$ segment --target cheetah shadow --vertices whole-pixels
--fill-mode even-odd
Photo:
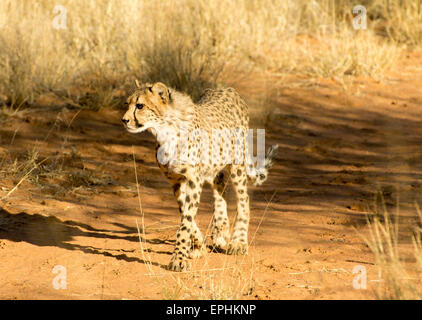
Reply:
[[[137,257],[128,256],[128,253],[135,252],[135,249],[128,250],[120,249],[111,249],[101,248],[70,243],[76,237],[88,237],[92,238],[124,240],[132,242],[137,242],[142,241],[153,245],[164,244],[174,244],[174,240],[147,239],[141,235],[138,235],[138,230],[121,224],[116,223],[115,225],[124,229],[123,231],[118,231],[102,229],[98,229],[86,224],[69,220],[63,221],[53,216],[45,216],[38,214],[30,214],[23,212],[17,214],[13,214],[4,209],[0,209],[0,239],[9,240],[15,242],[26,242],[41,247],[48,246],[52,246],[69,250],[78,250],[85,253],[101,255],[129,262],[135,262],[157,266],[167,270],[167,265],[163,265],[157,262],[146,261]],[[148,249],[148,252],[171,255],[171,252]],[[116,251],[119,253],[112,253]]]

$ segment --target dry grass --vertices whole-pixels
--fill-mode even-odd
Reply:
[[[361,2],[367,7],[369,21],[367,30],[353,31],[351,18],[354,2],[349,0],[336,1],[332,0],[309,1],[301,0],[273,1],[243,0],[234,2],[229,0],[207,1],[203,0],[127,1],[123,4],[108,0],[78,2],[67,0],[60,3],[67,11],[66,29],[57,30],[53,26],[55,1],[45,0],[35,2],[4,0],[0,4],[0,95],[7,97],[7,104],[14,108],[35,102],[40,93],[52,92],[63,97],[70,97],[74,104],[93,108],[114,107],[121,102],[122,92],[129,90],[135,77],[145,81],[162,81],[197,98],[204,88],[233,83],[234,74],[256,70],[269,73],[289,73],[308,78],[311,83],[322,77],[335,77],[341,79],[360,75],[380,78],[392,65],[400,53],[401,44],[416,46],[421,44],[421,0],[375,0]]]
[[[163,299],[178,300],[184,299],[207,300],[229,300],[250,299],[255,288],[254,273],[255,269],[253,263],[246,263],[242,265],[231,263],[229,265],[218,268],[206,270],[197,270],[180,274],[163,274],[155,279],[162,290],[162,295]],[[210,259],[209,257],[205,257],[204,260]]]
[[[1,148],[0,167],[0,179],[9,179],[13,182],[14,186],[11,190],[16,191],[21,184],[26,181],[32,186],[32,191],[36,190],[46,195],[56,197],[68,195],[73,195],[80,191],[96,192],[96,188],[116,183],[110,175],[105,172],[106,161],[94,169],[86,167],[84,159],[79,153],[75,146],[68,142],[69,131],[73,122],[78,115],[79,111],[74,114],[68,121],[65,114],[69,111],[65,108],[57,113],[54,122],[44,138],[44,143],[55,130],[60,132],[61,140],[60,144],[55,152],[41,151],[38,141],[34,141],[34,145],[31,149],[23,148],[14,148],[15,140],[15,136],[18,130],[16,129],[10,141],[5,141],[6,148]],[[0,124],[9,118],[14,118],[23,119],[32,112],[41,112],[37,109],[14,109],[10,107],[4,106],[0,109]],[[9,192],[6,197],[10,196],[12,192]],[[12,148],[7,148],[8,144]]]
[[[412,47],[421,45],[422,41],[422,0],[379,0],[377,1],[365,1],[371,4],[368,8],[373,20],[373,28],[380,34],[400,43],[404,43]]]
[[[13,192],[17,190],[22,183],[26,181],[32,186],[32,191],[37,190],[46,196],[48,195],[56,198],[62,196],[79,194],[80,191],[94,193],[98,187],[110,185],[116,183],[110,175],[104,172],[103,168],[99,168],[95,171],[84,167],[83,160],[75,151],[59,153],[55,155],[45,156],[40,156],[39,152],[35,148],[30,150],[16,153],[11,153],[4,155],[0,162],[0,179],[11,178],[13,182],[14,186],[4,198],[9,197]]]
[[[378,299],[406,300],[411,299],[422,299],[422,214],[417,204],[416,209],[419,217],[419,221],[415,220],[408,230],[400,230],[399,226],[400,216],[398,211],[394,214],[389,213],[384,205],[382,214],[376,213],[368,222],[370,229],[370,238],[365,240],[375,256],[375,262],[378,268],[380,277],[375,293]],[[410,246],[403,243],[410,239]]]

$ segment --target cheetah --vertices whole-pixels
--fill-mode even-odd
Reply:
[[[126,100],[127,110],[122,119],[125,129],[131,133],[139,133],[147,130],[156,138],[156,154],[157,164],[172,186],[181,213],[181,223],[176,235],[175,247],[168,269],[174,271],[183,271],[189,268],[189,259],[201,257],[206,251],[203,237],[195,221],[195,217],[200,201],[201,193],[204,183],[212,185],[214,200],[214,210],[211,226],[211,239],[214,250],[234,255],[245,255],[248,251],[249,199],[247,189],[248,181],[258,185],[265,181],[277,150],[278,146],[272,146],[264,157],[263,165],[259,168],[249,161],[246,139],[249,119],[247,104],[233,88],[205,90],[198,103],[194,103],[189,96],[173,89],[160,82],[141,84],[135,80],[137,88]],[[229,232],[229,220],[227,214],[227,205],[223,195],[229,179],[231,179],[237,200],[237,213],[231,239]]]

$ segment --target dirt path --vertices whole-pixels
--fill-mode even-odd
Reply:
[[[374,298],[373,289],[378,275],[372,254],[359,235],[367,235],[365,215],[377,191],[382,192],[388,205],[394,207],[399,196],[403,224],[410,223],[415,214],[414,201],[420,201],[422,169],[422,55],[413,54],[403,65],[400,74],[390,74],[384,83],[364,82],[365,86],[352,94],[329,82],[307,89],[283,89],[280,98],[273,99],[271,111],[260,122],[265,124],[267,145],[279,143],[281,151],[269,180],[260,188],[250,188],[251,210],[250,254],[246,257],[232,257],[219,253],[209,253],[206,257],[194,262],[193,273],[177,274],[164,270],[170,258],[179,219],[171,189],[155,164],[152,137],[146,134],[135,136],[125,132],[119,122],[121,111],[79,112],[58,106],[54,112],[41,109],[29,110],[8,118],[1,118],[0,139],[0,153],[4,178],[0,182],[0,198],[8,194],[19,181],[18,173],[28,172],[32,165],[48,157],[3,203],[0,215],[0,299],[135,299],[202,298],[311,299],[351,299]],[[207,189],[202,195],[198,218],[199,226],[205,232],[211,219],[212,193]],[[364,266],[368,273],[368,290],[355,290],[352,285],[355,266]],[[59,290],[53,289],[53,268],[58,265],[65,266],[67,273],[67,289]],[[135,155],[140,185],[140,199],[145,218],[143,222],[135,180],[132,151]],[[29,162],[27,168],[19,167],[16,177],[12,176],[13,166],[9,160],[14,158]],[[230,219],[235,209],[233,195],[228,191]]]

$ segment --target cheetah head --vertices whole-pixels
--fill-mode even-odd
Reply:
[[[139,133],[151,128],[155,128],[156,126],[162,118],[169,103],[170,97],[170,91],[163,83],[159,82],[152,85],[148,83],[141,86],[137,80],[136,83],[137,89],[134,93],[130,95],[126,101],[128,108],[122,119],[123,124],[128,131],[132,133]]]

